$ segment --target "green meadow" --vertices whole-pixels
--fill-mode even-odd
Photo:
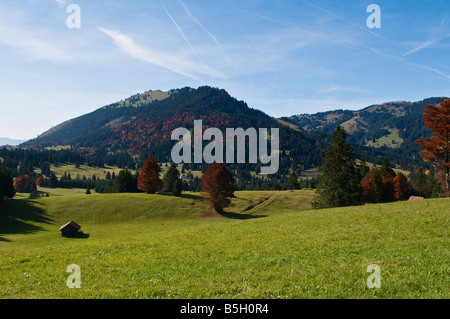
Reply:
[[[238,191],[230,206],[222,216],[211,211],[199,193],[185,193],[181,198],[159,195],[133,194],[96,194],[88,195],[73,193],[30,200],[23,197],[5,202],[0,208],[0,298],[450,298],[449,227],[450,199],[437,199],[319,210],[310,210],[314,191],[300,190],[296,191]],[[57,229],[72,219],[82,226],[82,237],[74,239],[62,238]],[[69,289],[66,282],[69,274],[66,270],[70,264],[79,265],[81,272],[81,289]],[[371,273],[367,272],[367,267],[372,264],[380,266],[381,288],[368,288],[366,282]]]

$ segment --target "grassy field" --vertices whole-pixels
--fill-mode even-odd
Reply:
[[[398,148],[404,142],[402,138],[399,135],[399,130],[397,129],[389,129],[390,133],[391,134],[382,137],[378,139],[375,142],[371,141],[367,142],[365,146],[378,148],[379,147],[386,146],[392,148]]]
[[[0,205],[0,298],[449,298],[449,198],[321,210],[310,210],[313,191],[297,191],[257,191],[237,192],[232,204],[223,215],[212,212],[199,193],[187,193],[181,198],[160,195],[124,194],[53,196],[36,200],[16,199]],[[60,237],[59,226],[73,219],[82,226],[83,238],[69,239]],[[68,289],[66,267],[72,264],[79,265],[81,270],[81,289]],[[378,264],[381,270],[381,289],[369,289],[366,284],[369,264]]]

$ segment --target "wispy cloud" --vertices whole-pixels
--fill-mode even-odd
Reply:
[[[166,69],[181,75],[200,81],[200,79],[197,74],[223,76],[219,72],[208,68],[195,62],[183,58],[163,51],[160,51],[142,46],[136,43],[131,36],[122,33],[118,30],[115,31],[100,27],[99,30],[111,38],[116,46],[128,55],[134,58]]]
[[[67,2],[67,0],[54,0],[55,2],[61,6],[64,6]]]
[[[448,34],[443,37],[436,39],[431,39],[419,45],[413,49],[404,54],[403,56],[407,56],[411,54],[419,52],[421,50],[431,46],[441,41],[446,39],[446,38],[450,37],[450,34]]]
[[[216,85],[217,86],[219,86],[216,81],[215,77],[225,78],[226,77],[222,74],[208,67],[201,57],[192,45],[180,27],[176,22],[163,3],[161,2],[162,7],[181,35],[199,61],[203,66],[205,70],[209,70],[208,74],[212,79]]]
[[[206,29],[200,21],[194,16],[186,5],[183,1],[179,0],[179,2],[182,6],[185,12],[192,20],[195,23],[203,30],[216,45],[220,50],[224,52],[226,58],[228,63],[231,64],[230,60],[228,56],[224,47],[212,33]]]
[[[301,1],[309,6],[325,13],[350,25],[354,27],[364,31],[393,45],[404,49],[406,48],[401,44],[391,40],[365,27],[348,20],[330,11],[318,6],[311,3],[305,0],[301,0]]]
[[[318,93],[323,94],[327,94],[340,91],[342,92],[361,93],[373,93],[373,91],[368,90],[355,87],[345,87],[334,85],[330,85],[324,88],[318,90]]]
[[[16,48],[19,53],[34,60],[44,60],[56,62],[67,62],[72,60],[71,55],[65,50],[61,44],[51,40],[48,35],[44,36],[36,31],[32,29],[24,27],[20,27],[15,24],[8,23],[1,19],[0,20],[0,44]]]
[[[412,49],[405,53],[403,56],[407,56],[418,52],[424,49],[432,46],[450,37],[449,26],[448,27],[449,20],[446,18],[444,18],[439,25],[437,25],[431,28],[428,32],[429,32],[429,36],[427,40],[417,45]]]

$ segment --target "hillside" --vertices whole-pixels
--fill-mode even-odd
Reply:
[[[23,147],[38,149],[65,147],[81,153],[98,155],[127,153],[143,158],[151,154],[157,157],[158,161],[165,162],[170,161],[170,153],[175,142],[170,140],[172,131],[179,127],[193,129],[194,120],[202,120],[204,128],[213,127],[220,128],[224,133],[226,128],[269,128],[276,127],[280,128],[281,169],[289,169],[291,165],[291,158],[295,159],[294,164],[301,165],[305,168],[318,167],[321,157],[321,150],[326,142],[325,137],[321,134],[298,129],[293,129],[288,125],[280,124],[277,120],[258,110],[249,108],[246,103],[231,97],[226,91],[208,87],[201,87],[197,89],[187,88],[172,90],[168,92],[151,91],[136,95],[122,101],[100,108],[93,112],[67,121],[42,134],[38,137],[21,145]]]
[[[415,142],[418,138],[430,136],[431,132],[424,127],[422,120],[423,111],[428,104],[438,105],[447,98],[442,97],[438,98],[430,98],[416,102],[393,102],[370,106],[358,111],[342,110],[331,111],[313,114],[303,114],[290,117],[289,120],[305,130],[316,130],[330,135],[337,125],[341,125],[349,134],[348,141],[361,146],[366,146],[379,149],[382,152],[386,153],[387,157],[400,157],[404,165],[409,161],[413,161],[417,165],[423,164],[420,158],[419,153],[421,149]]]
[[[7,202],[0,219],[0,298],[226,298],[448,298],[448,273],[450,256],[447,246],[449,236],[448,219],[449,198],[320,210],[309,210],[313,192],[309,191],[256,192],[237,192],[226,217],[210,212],[200,194],[187,194],[175,200],[170,196],[135,194],[57,196],[35,200],[12,200]],[[75,239],[61,238],[57,228],[69,220],[74,220],[82,226],[83,238]],[[81,270],[81,289],[68,289],[65,282],[69,274],[65,271],[69,264],[78,264]],[[367,266],[375,263],[381,268],[381,289],[367,289]]]

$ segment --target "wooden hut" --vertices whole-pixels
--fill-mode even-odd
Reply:
[[[77,236],[79,231],[82,228],[78,224],[73,221],[71,221],[60,227],[59,231],[60,231],[62,236],[65,237],[72,238],[70,237],[75,237]]]

